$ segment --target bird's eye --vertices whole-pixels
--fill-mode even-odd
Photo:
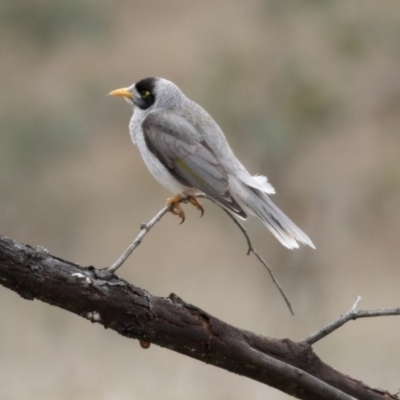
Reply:
[[[147,90],[145,90],[141,92],[141,97],[144,98],[145,98],[151,95],[151,92]]]

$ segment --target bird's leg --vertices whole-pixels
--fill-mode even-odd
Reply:
[[[201,214],[200,217],[202,217],[204,213],[204,209],[202,205],[195,196],[189,196],[189,202],[199,210],[200,210]]]
[[[180,204],[182,201],[186,203],[189,202],[198,209],[201,213],[200,217],[202,217],[204,213],[204,209],[202,205],[195,196],[189,195],[185,198],[181,195],[176,195],[166,200],[166,203],[168,206],[172,205],[170,212],[174,215],[178,215],[181,219],[180,224],[182,224],[185,220],[185,214]]]
[[[174,215],[178,215],[181,219],[180,224],[182,224],[185,220],[185,214],[180,204],[181,198],[182,200],[182,196],[178,195],[176,195],[172,197],[167,199],[166,202],[167,206],[172,205],[170,212]]]

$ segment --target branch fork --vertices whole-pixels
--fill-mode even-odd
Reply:
[[[116,262],[106,269],[104,271],[103,275],[110,274],[114,274],[123,264],[140,244],[146,235],[163,217],[166,213],[173,211],[176,207],[176,203],[185,203],[190,202],[200,209],[196,204],[200,204],[192,199],[203,198],[213,201],[207,195],[200,193],[194,196],[182,197],[183,198],[177,197],[155,215],[149,222],[140,224],[140,231],[138,235],[117,260]],[[253,246],[249,236],[246,230],[240,222],[227,210],[221,207],[223,211],[227,214],[241,231],[245,238],[248,246],[247,255],[254,254],[259,261],[267,270],[271,278],[284,300],[291,314],[294,315],[294,311],[288,298],[284,292],[279,282],[275,276],[272,269],[260,254],[256,250]],[[185,220],[183,219],[180,223],[181,223]],[[201,217],[203,214],[202,210]]]

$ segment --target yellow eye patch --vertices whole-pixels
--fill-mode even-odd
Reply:
[[[142,98],[145,98],[151,95],[151,92],[146,90],[142,91],[141,94]]]

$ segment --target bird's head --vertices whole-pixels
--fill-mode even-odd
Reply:
[[[129,87],[115,90],[109,93],[109,95],[116,96],[120,96],[124,97],[126,101],[142,110],[154,109],[158,108],[169,109],[173,108],[181,104],[184,95],[176,85],[166,79],[160,78],[152,77],[143,79],[134,84]]]

